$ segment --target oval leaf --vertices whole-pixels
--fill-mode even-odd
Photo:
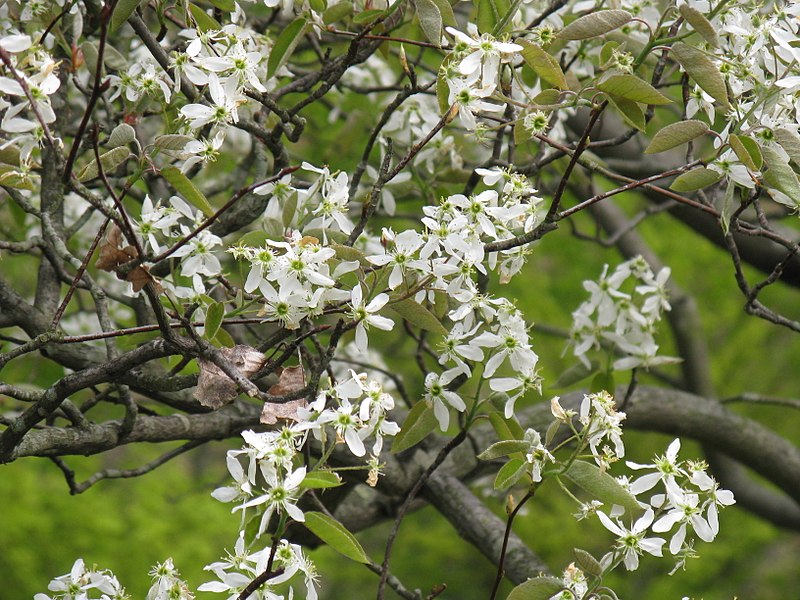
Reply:
[[[721,175],[717,172],[703,167],[699,167],[677,177],[670,186],[670,189],[679,192],[689,192],[699,190],[707,187],[717,182],[721,179]]]
[[[572,22],[559,32],[558,37],[567,40],[580,40],[587,39],[599,36],[614,30],[629,22],[633,17],[629,12],[622,10],[601,10],[581,17]]]
[[[104,173],[108,174],[111,171],[116,168],[131,156],[130,151],[125,147],[117,147],[99,156]],[[92,157],[91,162],[78,172],[77,177],[80,182],[85,182],[93,179],[99,176],[99,170],[96,159]]]
[[[498,436],[502,440],[521,440],[524,436],[524,432],[522,428],[515,418],[505,419],[502,412],[494,410],[489,415],[489,420]]]
[[[338,521],[322,513],[313,511],[305,513],[304,526],[316,536],[335,550],[350,559],[360,563],[368,563],[369,561],[362,547],[356,538]]]
[[[645,154],[653,154],[665,151],[688,142],[708,132],[708,126],[700,120],[688,120],[671,124],[658,131],[654,136],[651,142],[645,150]]]
[[[178,134],[168,134],[157,136],[154,141],[154,146],[159,149],[171,151],[182,151],[188,142],[193,141],[195,138],[191,136]]]
[[[524,47],[520,53],[528,66],[544,81],[562,90],[569,89],[565,76],[557,60],[547,52],[540,47],[526,40],[519,39],[515,42]]]
[[[225,315],[225,310],[224,305],[220,302],[212,302],[209,306],[206,312],[206,317],[204,331],[204,337],[210,340],[215,338],[219,330]]]
[[[121,27],[133,13],[142,1],[143,0],[120,0],[117,3],[111,16],[109,29],[112,33]]]
[[[586,573],[593,576],[600,577],[603,573],[603,569],[599,562],[589,553],[584,550],[574,547],[573,552],[580,568]]]
[[[528,580],[513,589],[508,596],[506,600],[548,600],[564,589],[564,586],[561,580],[554,577],[539,577]]]
[[[216,31],[221,29],[221,24],[212,17],[207,14],[202,8],[190,3],[189,8],[191,15],[200,31],[204,33],[208,31]]]
[[[719,47],[719,43],[716,31],[714,27],[703,14],[703,13],[687,4],[683,4],[678,8],[681,14],[687,23],[712,46],[716,48]]]
[[[595,498],[608,505],[617,505],[623,507],[629,516],[638,516],[642,510],[635,498],[610,475],[591,463],[577,459],[565,473],[566,477]]]
[[[113,129],[107,141],[109,147],[114,148],[127,145],[136,139],[135,131],[132,126],[126,123],[121,123]]]
[[[518,458],[513,458],[506,463],[498,472],[494,482],[494,489],[501,490],[508,488],[517,483],[525,474],[527,470],[527,462]]]
[[[291,56],[294,49],[304,34],[307,21],[304,17],[300,17],[291,22],[278,36],[268,58],[268,62],[267,79],[271,78],[285,63]]]
[[[410,448],[420,442],[436,428],[437,422],[433,411],[426,401],[423,400],[414,405],[407,416],[401,427],[401,431],[395,436],[391,450],[392,453],[398,453]]]
[[[780,191],[793,200],[794,206],[800,206],[800,181],[797,175],[779,153],[771,148],[765,147],[762,150],[764,161],[767,168],[763,174],[764,183]]]
[[[181,196],[203,212],[205,216],[209,217],[214,214],[214,210],[202,192],[176,167],[172,166],[168,166],[161,170],[161,174]]]
[[[448,332],[432,312],[427,309],[411,298],[408,298],[389,304],[387,308],[396,313],[401,317],[419,328],[435,333],[446,335]]]
[[[341,477],[336,473],[332,471],[310,471],[306,476],[300,485],[301,488],[310,489],[321,489],[337,487],[343,484]]]
[[[623,73],[610,76],[596,85],[600,90],[614,96],[649,105],[657,105],[670,104],[672,101],[658,91],[650,84],[635,75]]]
[[[710,58],[700,50],[681,42],[676,42],[672,47],[672,54],[681,65],[689,76],[705,91],[724,106],[728,108],[729,102],[725,82],[719,70]]]
[[[640,131],[644,131],[646,124],[644,113],[640,105],[636,102],[620,97],[615,97],[609,96],[609,102],[618,112],[626,124]]]
[[[522,440],[501,440],[489,446],[485,451],[478,455],[478,458],[482,460],[492,460],[500,457],[527,450],[530,446],[529,442]]]
[[[775,138],[796,165],[800,166],[800,137],[796,132],[786,128],[779,128],[774,130]]]
[[[427,39],[431,42],[437,45],[441,43],[443,23],[441,12],[437,5],[431,0],[415,0],[415,5],[421,28]]]
[[[763,158],[757,142],[751,138],[744,136],[738,136],[733,134],[729,136],[729,143],[734,152],[742,163],[749,169],[754,171],[760,170],[763,164]]]

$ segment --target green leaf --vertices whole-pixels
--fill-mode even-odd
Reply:
[[[688,142],[704,134],[709,130],[707,125],[701,121],[697,120],[687,120],[678,122],[668,125],[656,133],[651,142],[645,150],[644,154],[653,154],[665,151]]]
[[[742,135],[739,136],[731,134],[729,137],[729,143],[734,152],[741,162],[749,169],[753,171],[759,171],[763,164],[763,157],[756,141],[749,137]]]
[[[441,43],[442,37],[443,21],[441,13],[437,5],[431,0],[415,0],[416,11],[419,19],[421,28],[427,39],[431,42],[437,45]]]
[[[117,147],[99,156],[101,164],[104,174],[108,174],[129,158],[133,154],[125,147]],[[77,177],[80,182],[86,182],[98,177],[100,172],[96,160],[93,155],[91,161],[78,172]]]
[[[763,180],[767,185],[780,191],[787,195],[793,202],[795,206],[800,206],[800,181],[797,175],[779,153],[771,148],[767,147],[762,147],[762,153],[766,169],[763,173]]]
[[[207,218],[214,214],[214,210],[202,192],[176,167],[169,166],[161,169],[161,174],[184,199],[191,203],[202,211]]]
[[[599,562],[588,552],[579,548],[574,548],[573,552],[579,567],[586,573],[593,576],[598,577],[602,576],[603,572],[603,569]]]
[[[636,102],[619,97],[614,97],[608,96],[609,102],[617,111],[627,125],[641,131],[645,130],[646,123],[643,110],[640,105]]]
[[[680,175],[670,184],[670,189],[679,192],[689,192],[699,190],[705,188],[718,182],[722,176],[716,171],[703,167],[699,167]]]
[[[353,13],[353,7],[352,2],[340,2],[329,7],[323,14],[323,22],[327,25],[341,21]]]
[[[587,39],[599,36],[614,30],[629,22],[634,17],[629,12],[622,10],[601,10],[584,16],[577,19],[568,25],[558,33],[558,37],[565,40],[580,40]]]
[[[536,108],[544,109],[561,107],[560,106],[561,91],[554,89],[545,89],[533,98],[533,103]]]
[[[452,6],[448,0],[432,0],[439,10],[442,20],[444,26],[458,27]]]
[[[378,18],[383,15],[386,11],[379,9],[368,9],[370,10],[365,10],[358,13],[353,17],[353,22],[357,24],[366,24],[370,23]]]
[[[416,403],[409,412],[401,427],[401,431],[395,436],[391,450],[392,453],[399,453],[414,446],[425,438],[434,430],[437,425],[437,421],[433,411],[425,400]]]
[[[613,393],[615,389],[615,380],[613,371],[599,371],[594,377],[590,385],[590,392],[595,393],[606,391]]]
[[[527,65],[536,72],[540,79],[562,90],[569,89],[565,76],[557,60],[547,52],[537,45],[522,39],[519,39],[515,42],[524,47],[520,53]]]
[[[508,595],[507,600],[548,600],[564,589],[564,586],[561,580],[554,577],[547,576],[530,579],[516,587]]]
[[[650,84],[635,75],[624,73],[620,73],[611,76],[598,83],[597,87],[602,91],[614,96],[649,105],[661,105],[673,103],[672,101],[658,91]]]
[[[216,346],[220,347],[233,348],[236,344],[230,334],[224,329],[220,328],[215,336],[213,341]]]
[[[524,432],[519,424],[514,417],[506,419],[502,413],[494,409],[489,415],[489,420],[498,436],[502,440],[521,440],[524,436]]]
[[[502,490],[512,486],[518,482],[525,474],[527,470],[527,462],[519,458],[512,458],[498,471],[493,485],[495,490]]]
[[[399,301],[393,302],[387,305],[387,309],[394,312],[412,324],[424,330],[443,335],[447,335],[448,331],[441,323],[432,312],[411,298],[407,298]]]
[[[154,146],[159,149],[171,151],[182,151],[188,142],[193,141],[195,138],[191,136],[178,134],[168,134],[157,136],[154,141]]]
[[[319,14],[323,14],[327,8],[327,4],[326,0],[309,0],[309,6],[311,10]]]
[[[729,102],[725,82],[719,70],[710,58],[700,50],[681,42],[676,42],[672,47],[671,51],[676,60],[681,64],[688,75],[705,91],[725,107],[729,107]]]
[[[368,563],[369,561],[362,547],[356,538],[338,521],[320,512],[311,511],[305,513],[304,526],[316,536],[332,548],[348,558],[360,563]]]
[[[341,477],[336,473],[332,471],[312,471],[307,473],[303,481],[301,482],[300,487],[306,489],[321,489],[337,487],[343,484]]]
[[[212,5],[221,10],[227,12],[231,12],[235,11],[235,0],[208,0]]]
[[[109,31],[112,33],[121,27],[133,13],[136,9],[144,0],[119,0],[116,5],[111,17]]]
[[[225,308],[222,302],[212,302],[206,310],[206,316],[204,332],[204,337],[210,340],[215,338],[219,330],[225,315]]]
[[[622,506],[631,518],[638,515],[643,511],[633,496],[619,484],[616,479],[593,464],[582,460],[575,460],[564,475],[571,481],[587,492],[593,497],[610,506],[615,505]]]
[[[508,0],[477,0],[477,13],[476,22],[480,33],[492,33],[499,22],[501,22],[510,8]]]
[[[189,8],[191,15],[195,22],[200,32],[216,31],[221,29],[221,24],[212,17],[207,14],[202,8],[190,3]]]
[[[363,264],[369,264],[364,253],[360,250],[351,246],[332,243],[328,246],[334,249],[336,258],[343,261],[358,261]]]
[[[307,18],[301,17],[291,22],[278,36],[268,58],[267,79],[271,78],[286,62],[290,58],[293,51],[304,34],[307,22]]]
[[[800,137],[796,132],[786,128],[779,128],[774,130],[774,134],[775,138],[794,163],[800,167]]]
[[[529,442],[522,440],[511,439],[513,440],[503,440],[496,442],[491,445],[477,457],[481,460],[492,460],[504,456],[527,450],[530,446]]]
[[[136,139],[135,131],[132,126],[126,123],[119,123],[112,131],[106,142],[110,148],[114,148],[128,145]]]
[[[687,23],[712,46],[716,48],[720,46],[716,30],[714,27],[703,14],[703,13],[687,4],[683,4],[678,8],[681,14]]]
[[[0,164],[0,184],[11,188],[32,191],[34,188],[34,182],[29,178],[24,178],[20,176],[18,168],[12,165]],[[16,204],[11,203],[12,206]]]

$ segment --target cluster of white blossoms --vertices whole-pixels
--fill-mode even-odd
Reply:
[[[591,364],[588,352],[606,350],[613,356],[622,356],[613,362],[613,370],[627,370],[640,367],[648,368],[652,366],[674,362],[674,358],[657,356],[659,347],[655,341],[654,334],[663,312],[670,309],[665,286],[671,271],[665,266],[655,275],[645,260],[640,256],[620,264],[609,276],[607,264],[598,281],[585,281],[583,286],[591,296],[572,313],[573,325],[570,336],[574,354],[588,369]]]
[[[3,114],[0,124],[0,131],[5,132],[4,139],[0,139],[0,150],[15,145],[19,151],[20,163],[19,171],[22,176],[31,168],[30,160],[33,150],[39,147],[45,137],[45,126],[55,123],[56,115],[49,98],[59,89],[61,82],[58,76],[58,64],[46,49],[34,44],[29,35],[6,29],[1,31],[0,46],[9,56],[10,68],[4,69],[0,81],[0,110]]]
[[[611,565],[621,560],[628,570],[635,570],[643,553],[661,557],[666,539],[649,535],[672,533],[668,546],[670,553],[678,559],[676,568],[681,568],[687,559],[695,556],[691,534],[706,542],[714,541],[719,531],[719,510],[734,503],[733,493],[720,488],[715,479],[707,473],[708,465],[702,461],[680,461],[677,457],[681,442],[677,438],[669,446],[665,455],[657,457],[652,464],[640,464],[628,461],[627,466],[632,469],[645,472],[634,479],[623,477],[618,479],[633,496],[641,496],[647,493],[652,494],[647,501],[639,501],[645,512],[628,527],[619,516],[620,512],[613,508],[608,515],[597,509],[596,514],[604,526],[617,536],[614,550],[600,562]]]

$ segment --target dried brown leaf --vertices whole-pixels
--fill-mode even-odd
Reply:
[[[138,257],[138,252],[133,246],[129,245],[122,247],[123,240],[121,230],[114,224],[106,236],[105,240],[99,244],[99,257],[95,264],[97,268],[114,273],[120,279],[130,282],[134,292],[139,292],[149,283],[153,284],[157,294],[163,293],[163,289],[157,281],[150,273],[146,266],[140,265],[126,272],[122,267],[132,260]]]
[[[282,369],[279,374],[279,382],[269,388],[268,393],[274,396],[284,396],[302,390],[305,386],[303,365],[287,367]]]
[[[268,393],[274,396],[284,396],[305,389],[305,383],[304,373],[302,364],[281,369],[279,376],[279,382],[269,388]],[[278,419],[284,419],[299,420],[297,414],[298,408],[304,408],[308,405],[303,398],[282,403],[265,403],[260,419],[262,424],[276,424]]]
[[[233,401],[238,395],[238,389],[236,383],[231,379],[213,362],[199,358],[200,371],[197,388],[194,395],[200,402],[204,406],[216,409]],[[254,348],[246,345],[237,345],[231,348],[222,348],[218,351],[235,366],[243,376],[249,377],[255,374],[263,365],[266,360],[266,356]]]
[[[260,418],[261,424],[276,424],[279,419],[287,419],[297,421],[299,420],[297,413],[298,408],[305,408],[308,404],[303,398],[283,403],[273,403],[267,402],[264,406]]]

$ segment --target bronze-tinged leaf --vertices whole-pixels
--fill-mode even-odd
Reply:
[[[128,271],[121,267],[138,257],[138,253],[132,245],[121,246],[123,242],[122,233],[118,226],[113,225],[99,246],[99,256],[95,264],[97,268],[114,273],[119,279],[127,281],[132,284],[133,293],[138,293],[148,284],[153,284],[156,295],[164,291],[158,282],[150,273],[146,266],[140,265]]]
[[[198,357],[200,369],[197,388],[194,395],[202,405],[215,409],[231,402],[239,395],[236,383],[232,380],[215,363]],[[243,376],[249,377],[256,373],[266,361],[266,356],[254,348],[244,345],[237,345],[231,348],[222,348],[218,351],[235,366]]]

